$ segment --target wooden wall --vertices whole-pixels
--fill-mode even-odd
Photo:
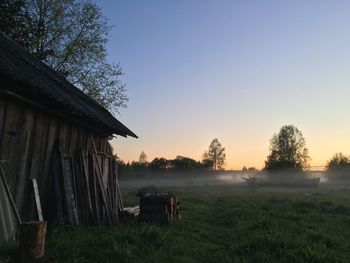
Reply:
[[[77,125],[35,109],[29,105],[25,104],[6,98],[0,97],[0,159],[6,162],[1,164],[5,172],[9,186],[21,216],[24,221],[35,220],[35,205],[32,187],[30,179],[35,177],[37,180],[44,217],[44,219],[54,201],[52,197],[53,189],[53,172],[52,164],[55,148],[55,142],[59,140],[62,152],[66,155],[73,156],[75,152],[81,149],[90,152],[92,148],[91,135],[93,135],[98,152],[109,152],[108,137],[94,134],[87,129]]]

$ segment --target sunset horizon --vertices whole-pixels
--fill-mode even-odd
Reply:
[[[158,1],[150,3],[139,3],[101,1],[101,7],[111,23],[117,25],[112,30],[112,36],[108,44],[108,55],[111,61],[119,61],[125,73],[121,78],[125,82],[130,100],[127,109],[123,109],[117,117],[131,127],[140,138],[133,140],[115,139],[112,143],[116,154],[124,161],[137,161],[141,151],[145,151],[150,162],[155,157],[174,158],[179,154],[199,161],[213,138],[218,138],[226,150],[226,169],[240,169],[244,166],[252,166],[261,169],[269,152],[269,140],[283,125],[293,124],[303,133],[309,153],[311,166],[325,166],[328,160],[337,152],[350,153],[350,126],[346,121],[350,108],[348,101],[350,94],[349,84],[350,56],[348,49],[350,38],[346,25],[350,23],[350,18],[346,10],[350,7],[350,3],[340,2],[331,6],[327,1],[291,2],[272,1],[248,3],[244,1],[223,1],[216,3],[197,1],[170,3]]]

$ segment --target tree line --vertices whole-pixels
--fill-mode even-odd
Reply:
[[[171,171],[204,170],[212,170],[216,171],[219,170],[223,170],[225,163],[225,149],[218,140],[219,139],[214,138],[211,143],[208,150],[204,152],[201,162],[188,157],[182,156],[178,156],[174,159],[167,159],[162,157],[154,159],[148,163],[147,156],[144,151],[141,152],[138,161],[134,161],[130,163],[126,163],[119,159],[119,168],[121,174],[129,174],[148,171]]]
[[[280,129],[278,133],[274,134],[270,140],[270,146],[269,153],[265,161],[262,171],[268,174],[291,175],[302,175],[310,169],[310,158],[306,145],[306,141],[301,131],[293,125],[285,125]],[[191,158],[182,156],[178,156],[174,159],[156,158],[148,162],[146,153],[142,151],[138,161],[134,161],[130,163],[125,163],[120,160],[120,168],[122,173],[141,172],[146,170],[155,171],[164,171],[169,170],[173,171],[198,170],[211,170],[215,171],[224,169],[226,155],[225,149],[216,137],[212,141],[207,151],[204,152],[201,161],[197,161]],[[338,178],[350,177],[350,158],[342,153],[337,153],[327,162],[326,169],[327,175]],[[257,172],[258,170],[254,167],[243,167],[241,171],[248,172]]]

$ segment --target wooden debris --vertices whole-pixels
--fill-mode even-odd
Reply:
[[[127,207],[122,210],[124,211],[121,211],[121,214],[124,219],[135,218],[139,216],[140,212],[140,207],[138,206],[134,206],[136,207]]]

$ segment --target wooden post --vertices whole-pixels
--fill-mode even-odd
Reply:
[[[35,178],[33,178],[32,181],[34,194],[36,205],[38,216],[39,221],[42,222],[43,220],[41,204],[40,199],[38,188],[37,182]]]
[[[44,255],[45,247],[45,238],[46,234],[47,222],[46,221],[42,222],[34,221],[32,222],[26,222],[21,225],[20,239],[19,246],[19,256],[21,262],[27,262],[36,259],[40,258]]]

